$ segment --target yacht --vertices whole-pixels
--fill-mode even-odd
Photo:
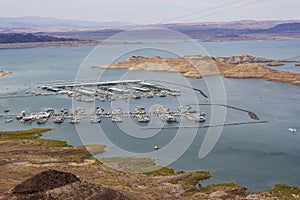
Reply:
[[[72,117],[70,121],[71,124],[77,124],[81,123],[81,118],[77,117]]]
[[[30,116],[26,117],[26,116],[22,118],[21,121],[23,123],[30,123],[35,120],[34,119],[32,116]]]
[[[168,116],[167,117],[166,122],[169,123],[173,123],[178,122],[176,118],[176,117],[170,115]]]
[[[64,121],[64,117],[62,116],[56,116],[55,118],[54,116],[53,122],[56,123],[63,123]]]
[[[100,118],[96,116],[92,116],[90,119],[90,122],[93,123],[100,123],[101,121],[101,119]]]
[[[146,123],[150,122],[150,119],[149,118],[142,115],[138,115],[137,117],[137,121],[141,123]]]
[[[287,129],[291,132],[296,132],[296,128],[289,128]]]
[[[112,116],[112,122],[114,122],[118,123],[123,121],[121,117],[119,116]]]
[[[206,120],[206,118],[204,116],[200,115],[198,117],[197,115],[195,121],[198,122],[205,122]]]

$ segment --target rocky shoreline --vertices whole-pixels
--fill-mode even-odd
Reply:
[[[299,199],[300,193],[299,188],[282,185],[277,185],[271,190],[260,192],[256,194],[248,194],[246,188],[237,185],[233,183],[215,184],[195,187],[195,185],[204,180],[210,178],[210,173],[206,171],[188,172],[175,172],[171,169],[158,167],[150,163],[149,167],[155,167],[153,171],[146,173],[134,173],[119,171],[111,168],[92,157],[85,147],[73,147],[62,141],[39,139],[43,132],[53,130],[51,129],[31,129],[29,130],[0,132],[0,181],[1,185],[0,190],[0,200],[21,199],[80,199],[120,199],[127,200],[160,199],[165,200],[174,199],[193,200],[200,199],[209,200],[232,199],[240,200],[273,199]],[[144,159],[132,161],[132,157],[125,165],[146,166],[148,161]],[[91,152],[100,148],[93,145],[88,147]],[[124,157],[120,162],[124,165]]]
[[[180,73],[184,76],[190,78],[200,78],[208,76],[222,75],[227,78],[263,78],[269,81],[282,82],[300,86],[300,74],[288,72],[289,71],[279,71],[265,66],[259,63],[273,63],[280,64],[290,62],[297,62],[292,60],[276,60],[265,58],[256,57],[249,55],[245,55],[226,57],[212,57],[197,55],[195,56],[186,56],[179,58],[162,58],[158,56],[152,57],[133,56],[123,62],[119,62],[104,66],[93,66],[93,68],[117,68],[131,70],[147,70],[152,71],[175,72]]]

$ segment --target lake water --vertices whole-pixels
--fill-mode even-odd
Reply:
[[[222,79],[225,89],[227,104],[255,112],[261,119],[269,121],[268,123],[224,127],[220,136],[211,152],[203,159],[199,159],[198,153],[208,129],[181,129],[182,133],[188,138],[194,134],[191,143],[183,154],[168,166],[178,170],[192,171],[197,170],[209,170],[212,174],[212,178],[205,183],[235,182],[246,187],[251,191],[256,191],[270,188],[277,183],[283,183],[300,187],[300,124],[300,109],[299,105],[300,95],[300,87],[282,83],[271,82],[260,79]],[[108,70],[103,70],[87,68],[83,71],[79,70],[80,66],[104,65],[113,60],[121,61],[132,55],[174,57],[179,54],[164,49],[181,49],[182,55],[203,54],[204,51],[197,52],[180,43],[163,43],[156,49],[151,45],[145,49],[145,44],[109,45],[103,45],[99,54],[91,55],[88,60],[83,61],[93,49],[93,47],[69,47],[14,49],[0,49],[0,69],[6,71],[12,71],[13,75],[0,78],[0,92],[2,96],[8,93],[15,92],[21,93],[26,90],[35,89],[43,83],[51,81],[62,81],[78,79],[98,80],[101,75],[100,81],[124,79],[153,79],[166,80],[178,83],[188,83],[195,87],[203,89],[204,93],[209,94],[206,84],[202,79],[184,79],[175,73],[144,72],[140,71],[130,72],[116,69]],[[87,120],[76,127],[68,123],[58,125],[51,122],[41,126],[34,124],[21,124],[18,120],[7,124],[0,118],[0,130],[24,129],[34,127],[54,127],[53,131],[44,134],[45,138],[65,140],[74,145],[97,143],[101,144],[108,140],[113,144],[129,152],[142,153],[152,152],[154,144],[162,147],[172,144],[175,150],[185,143],[184,139],[172,143],[173,139],[178,133],[178,129],[164,129],[156,133],[144,131],[143,126],[131,124],[131,120],[118,124],[114,124],[107,118],[100,123],[101,131],[98,124],[90,124]],[[300,41],[244,41],[240,42],[200,43],[211,56],[224,56],[244,54],[280,59],[296,57],[299,53]],[[0,111],[8,107],[11,113],[18,113],[25,109],[27,113],[41,111],[49,107],[57,109],[78,106],[94,108],[94,103],[83,103],[79,105],[66,96],[41,96],[34,97],[0,98]],[[196,103],[210,103],[198,94],[194,97],[194,93],[177,85],[167,85],[183,92],[180,98],[171,97],[135,100],[115,102],[95,102],[96,106],[101,106],[107,109],[120,105],[132,109],[137,105],[143,106],[150,110],[156,105],[165,105],[173,109],[182,104],[193,104],[196,97]],[[229,123],[253,121],[244,113],[238,111],[227,109],[225,122]],[[278,69],[300,73],[300,68],[291,64]],[[116,148],[108,144],[107,152],[100,156],[105,157],[115,155]],[[147,127],[167,126],[171,127],[176,125],[163,125],[159,120],[153,119]],[[211,106],[199,106],[210,118],[212,110]],[[180,125],[187,126],[196,126],[197,124],[183,119]],[[287,130],[291,127],[298,128],[298,132],[292,133]],[[171,154],[156,155],[160,159],[164,159]],[[117,50],[127,53],[114,57]],[[99,132],[106,134],[101,137]]]

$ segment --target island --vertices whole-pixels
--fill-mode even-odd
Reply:
[[[164,58],[157,56],[153,57],[133,56],[122,62],[118,62],[103,66],[92,66],[92,68],[105,68],[116,69],[139,70],[159,71],[166,72],[174,72],[181,73],[184,77],[193,78],[199,78],[211,76],[221,75],[226,78],[262,78],[271,81],[287,83],[294,85],[300,85],[300,74],[284,71],[275,70],[261,64],[264,63],[275,63],[298,62],[291,60],[275,60],[266,58],[256,57],[249,55],[242,55],[226,57],[213,57],[197,55],[193,55],[176,58]]]
[[[11,72],[0,71],[0,76],[12,75],[11,74],[13,73]]]
[[[121,199],[125,200],[162,199],[184,199],[188,200],[199,199],[242,199],[246,200],[255,199],[296,199],[300,197],[300,192],[299,188],[285,185],[277,185],[271,190],[260,192],[256,194],[248,194],[247,189],[234,183],[212,184],[205,186],[201,185],[202,181],[210,178],[211,174],[207,171],[186,172],[180,171],[176,172],[172,169],[164,167],[155,166],[153,160],[148,158],[109,158],[103,162],[94,158],[90,153],[102,153],[105,149],[105,145],[71,146],[64,141],[41,139],[42,133],[53,130],[48,128],[35,128],[35,129],[12,131],[4,131],[0,132],[0,163],[1,167],[0,174],[1,176],[0,199],[64,199],[68,198],[85,199],[88,197],[91,199]],[[124,166],[128,169],[136,169],[141,167],[151,169],[149,172],[139,173],[135,173],[112,169],[108,166],[107,161],[114,165]]]

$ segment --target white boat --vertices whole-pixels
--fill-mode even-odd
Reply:
[[[166,94],[162,93],[158,95],[160,96],[158,97],[166,97]]]
[[[169,123],[173,123],[178,122],[176,118],[176,117],[170,115],[168,116],[167,117],[166,122]]]
[[[51,112],[40,112],[38,115],[38,119],[43,118],[49,118],[51,116]]]
[[[158,146],[154,146],[154,149],[157,150],[160,148]]]
[[[55,118],[54,116],[53,122],[56,123],[63,123],[64,121],[64,117],[62,116],[56,116]]]
[[[135,113],[138,114],[146,114],[146,109],[144,107],[136,106],[134,110]]]
[[[297,131],[296,128],[289,128],[287,129],[291,132],[296,132]]]
[[[104,109],[100,107],[97,107],[94,111],[95,114],[97,115],[101,115],[104,111]]]
[[[94,116],[90,118],[90,122],[93,123],[100,123],[101,121],[101,119],[95,116]]]
[[[34,119],[32,116],[30,116],[26,117],[26,116],[22,118],[21,121],[23,123],[30,123],[35,120]]]
[[[136,117],[138,122],[142,123],[146,123],[150,122],[150,119],[142,115],[137,115],[137,117]]]
[[[206,120],[206,118],[204,116],[200,115],[201,116],[196,116],[195,121],[198,122],[205,122]]]
[[[112,116],[112,122],[118,123],[123,121],[121,117],[119,116]]]
[[[81,123],[81,118],[77,117],[73,117],[72,119],[71,117],[70,123],[73,124],[77,124]]]
[[[120,108],[113,108],[112,111],[112,115],[117,115],[122,114],[122,109]]]

